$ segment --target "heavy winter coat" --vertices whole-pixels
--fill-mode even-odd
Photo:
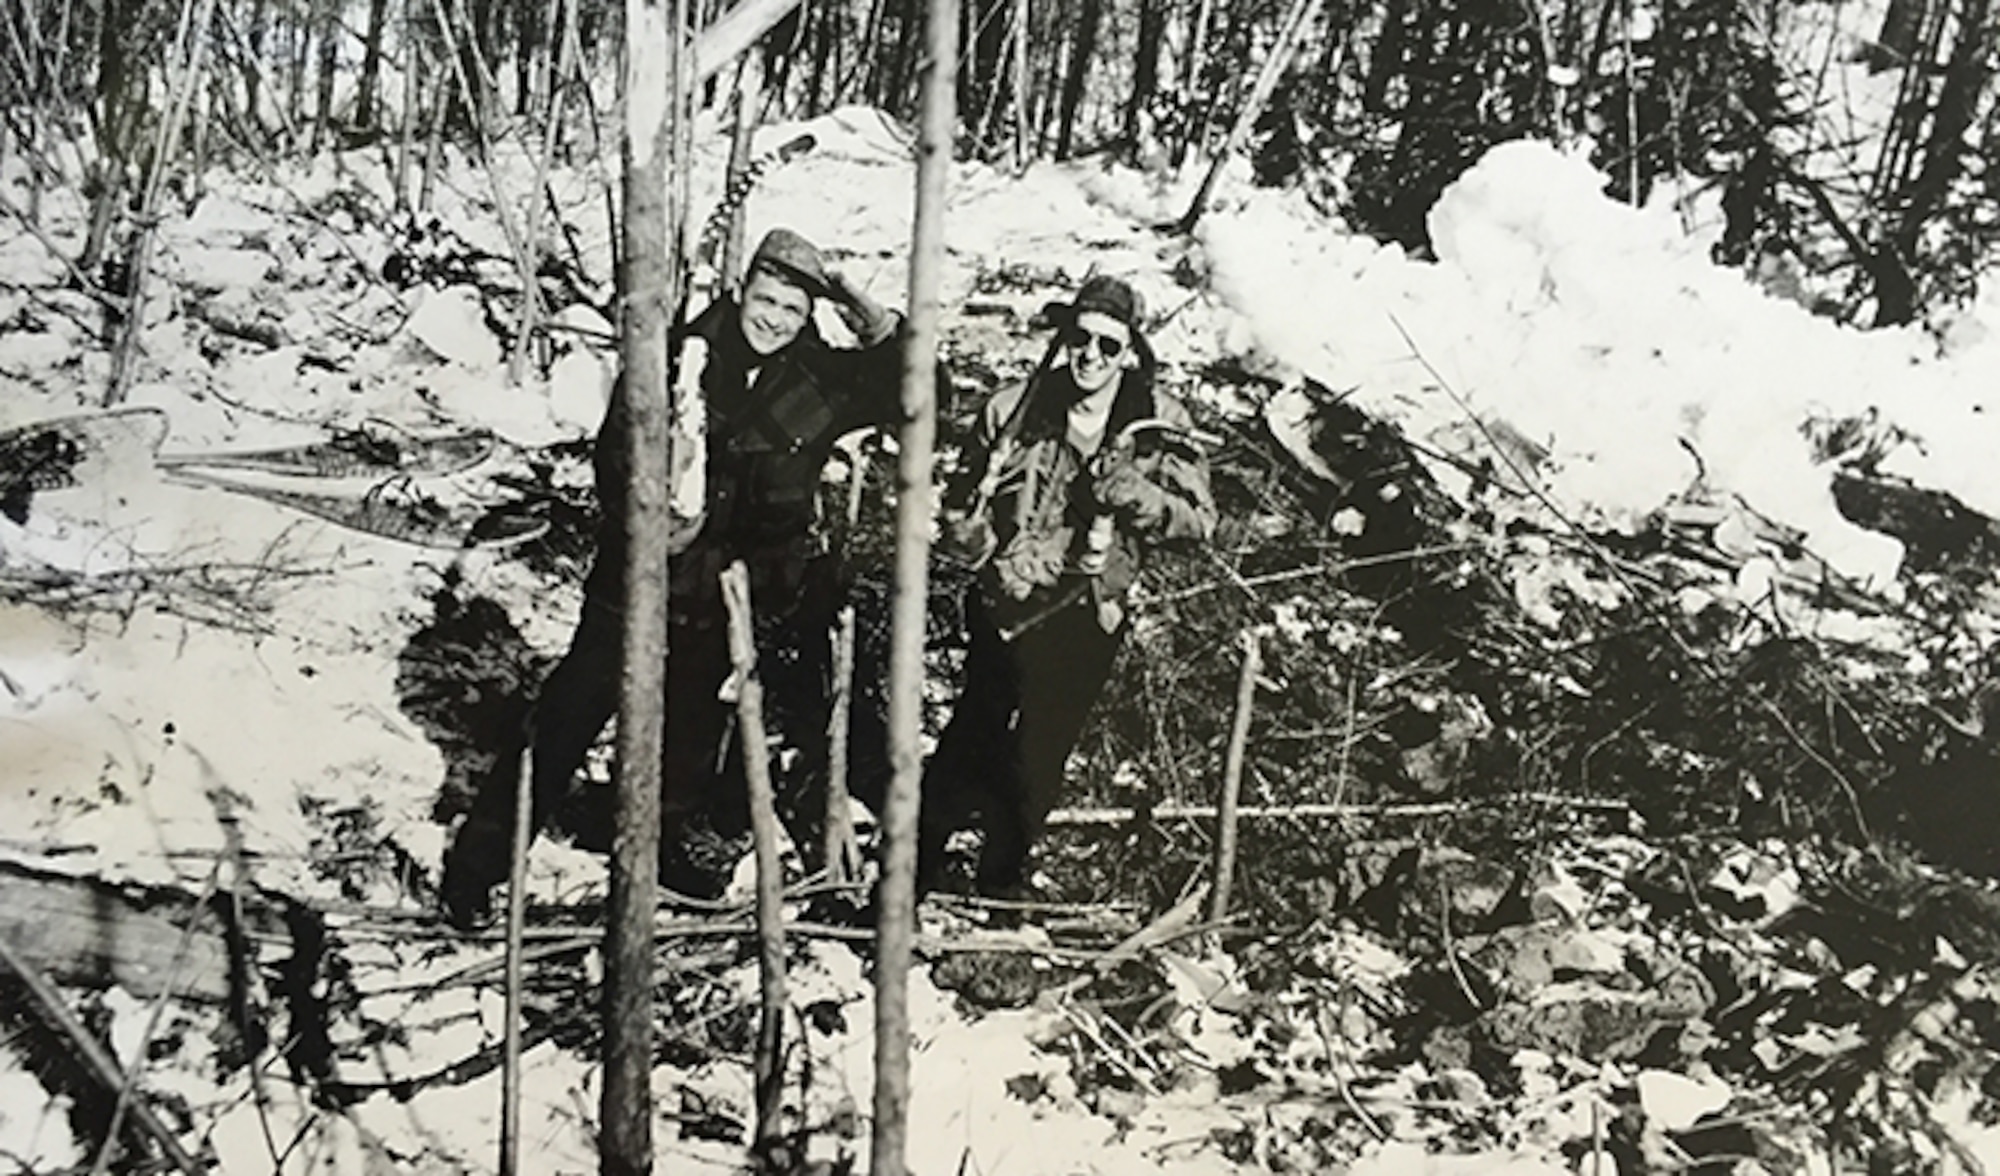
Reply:
[[[960,557],[980,566],[980,588],[1002,633],[1017,631],[1088,593],[1106,632],[1122,626],[1124,601],[1152,548],[1176,541],[1206,541],[1212,534],[1217,516],[1206,463],[1186,438],[1190,417],[1178,400],[1129,373],[1113,402],[1103,441],[1095,454],[1081,453],[1069,438],[1068,408],[1079,396],[1066,366],[1038,375],[1041,387],[1030,395],[1032,381],[998,392],[983,409],[967,474],[992,486],[990,502],[969,504],[972,514],[948,529],[947,540]],[[1091,528],[1101,518],[1112,527],[1108,548],[1092,560]]]
[[[807,560],[814,554],[817,489],[835,440],[854,429],[899,421],[902,319],[889,313],[857,351],[828,346],[809,318],[796,341],[771,356],[757,357],[743,337],[736,303],[721,297],[683,330],[707,341],[710,353],[701,379],[707,417],[707,483],[704,522],[691,544],[671,560],[670,589],[676,611],[707,612],[719,597],[717,574],[733,559],[743,558],[751,573],[752,596],[760,612],[787,610],[795,599]],[[622,382],[614,393],[594,454],[596,482],[604,512],[595,582],[622,565],[628,473],[629,407]]]

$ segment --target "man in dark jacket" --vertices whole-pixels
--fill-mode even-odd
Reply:
[[[759,627],[760,670],[774,712],[811,772],[824,766],[830,665],[828,628],[846,587],[837,558],[819,549],[815,527],[818,484],[835,440],[847,431],[898,419],[902,321],[827,267],[816,248],[788,229],[767,234],[751,259],[740,301],[722,296],[686,327],[674,346],[696,337],[707,347],[700,383],[706,420],[705,491],[696,534],[670,559],[666,742],[662,790],[662,868],[669,885],[690,890],[698,884],[675,871],[675,836],[683,819],[706,807],[720,824],[740,826],[744,812],[740,754],[725,745],[730,708],[719,693],[732,672],[718,574],[735,559],[747,564]],[[544,682],[521,740],[531,740],[536,828],[550,817],[619,701],[626,536],[627,404],[621,382],[594,448],[594,470],[604,517],[578,627],[568,653]],[[520,754],[507,747],[445,854],[442,900],[447,917],[463,926],[489,918],[491,887],[505,877]],[[858,350],[835,350],[820,336],[811,318],[815,298],[832,299],[862,344]]]
[[[1164,543],[1207,540],[1217,517],[1207,469],[1181,404],[1153,386],[1156,363],[1142,332],[1138,293],[1117,278],[1089,279],[1070,304],[1050,308],[1060,332],[1050,363],[1026,384],[998,392],[986,406],[968,457],[969,490],[961,486],[946,514],[945,549],[980,569],[964,607],[970,639],[963,691],[924,775],[919,874],[926,889],[938,883],[945,841],[978,810],[986,834],[977,883],[984,893],[1004,893],[1021,887],[1028,855],[1061,791],[1066,760],[1107,678],[1127,627],[1125,600],[1148,552]]]

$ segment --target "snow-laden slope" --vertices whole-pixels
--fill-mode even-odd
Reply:
[[[960,168],[950,212],[947,293],[956,305],[979,274],[1018,264],[1076,281],[1093,267],[1133,278],[1166,321],[1158,349],[1181,370],[1250,347],[1319,379],[1444,448],[1470,444],[1465,414],[1508,423],[1551,451],[1542,474],[1567,508],[1629,523],[1685,488],[1697,472],[1798,527],[1844,569],[1883,577],[1895,566],[1894,545],[1838,521],[1798,428],[1809,416],[1874,409],[1922,439],[1891,459],[1918,479],[2000,512],[1985,407],[2000,343],[1975,343],[1941,361],[1921,334],[1846,332],[1712,268],[1670,213],[1612,205],[1586,167],[1535,144],[1501,147],[1448,194],[1434,215],[1440,261],[1421,262],[1346,234],[1293,200],[1226,183],[1198,235],[1207,289],[1178,284],[1186,247],[1147,228],[1170,206],[1144,176],[1042,165],[1017,178],[977,164]],[[366,814],[370,835],[431,869],[444,836],[429,814],[444,772],[439,752],[397,704],[397,657],[431,613],[426,597],[453,563],[466,591],[500,600],[537,650],[560,651],[575,601],[498,555],[451,556],[354,534],[258,501],[172,484],[141,460],[88,487],[39,496],[25,525],[0,518],[0,572],[42,571],[87,585],[94,609],[46,592],[0,601],[0,852],[84,873],[202,887],[219,855],[242,850],[261,885],[313,901],[343,897],[320,867],[338,814]],[[390,291],[376,279],[393,243],[343,201],[389,202],[380,161],[357,153],[261,179],[214,176],[191,215],[168,217],[134,401],[169,410],[168,450],[289,442],[374,415],[405,424],[482,424],[523,445],[589,434],[613,368],[605,350],[580,340],[548,380],[511,384],[472,289]],[[920,1033],[918,1170],[1008,1172],[1135,1171],[1170,1130],[1149,1120],[1114,1140],[1104,1119],[1067,1107],[1054,1119],[1008,1098],[1005,1080],[1042,1065],[1012,1022],[968,1027],[932,992]],[[806,125],[766,129],[763,145],[812,129],[820,147],[767,181],[750,204],[750,235],[782,222],[813,236],[885,303],[902,302],[913,173],[906,142],[875,112],[847,109]],[[0,427],[90,406],[109,367],[82,298],[0,289]],[[387,1154],[433,1171],[483,1164],[498,1083],[489,1080],[356,1109],[365,1136],[325,1119],[329,1169],[367,1172]],[[530,1055],[528,1128],[553,1171],[588,1165],[589,1072],[573,1055],[545,1048]],[[492,254],[508,252],[488,198],[529,189],[530,158],[504,149],[490,176],[458,162],[446,169],[435,207],[449,225]],[[423,1032],[377,1061],[422,1069],[498,1036],[492,1001],[459,989],[443,1006],[404,1010]],[[190,1093],[235,1106],[219,1123],[217,1144],[250,1165],[263,1149],[261,1114],[311,1119],[304,1105],[256,1106],[236,1086]],[[597,861],[544,844],[535,853],[535,896],[575,898],[602,884]],[[604,212],[591,176],[565,171],[553,180],[586,257],[604,257]],[[851,1008],[848,1032],[814,1044],[833,1059],[825,1078],[866,1099],[865,1005]],[[0,226],[0,261],[19,282],[55,283],[60,269],[11,223]],[[47,230],[71,249],[82,238],[82,201],[50,192]],[[282,338],[270,349],[215,342],[215,319],[269,324]],[[722,138],[702,138],[695,215],[713,202]],[[736,1074],[663,1074],[663,1083],[740,1082]],[[414,905],[417,897],[386,882],[370,901]],[[47,1135],[21,1146],[58,1158],[74,1152]],[[0,1116],[0,1126],[52,1131],[45,1119]],[[1019,294],[1015,312],[1029,314],[1054,288]],[[854,992],[856,976],[824,976],[829,991]],[[1210,1153],[1182,1170],[1229,1170]],[[21,185],[19,166],[2,162],[0,184]]]

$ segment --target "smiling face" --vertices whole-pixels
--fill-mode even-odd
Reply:
[[[1085,311],[1064,331],[1063,342],[1068,355],[1072,379],[1081,393],[1087,396],[1103,391],[1136,362],[1130,330],[1122,321],[1101,312]]]
[[[789,345],[798,337],[811,312],[812,298],[803,288],[772,273],[760,269],[752,273],[744,289],[741,308],[741,325],[744,336],[753,351],[760,356],[769,356]]]

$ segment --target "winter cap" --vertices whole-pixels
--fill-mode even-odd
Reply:
[[[1145,313],[1143,300],[1137,291],[1124,281],[1107,275],[1096,275],[1087,280],[1069,304],[1054,304],[1045,309],[1049,318],[1059,326],[1071,324],[1083,313],[1092,312],[1103,314],[1124,323],[1136,338],[1142,334]]]
[[[827,296],[831,287],[822,257],[817,248],[796,232],[782,227],[770,230],[759,244],[750,261],[749,272],[753,274],[763,269],[799,284],[814,296]]]

